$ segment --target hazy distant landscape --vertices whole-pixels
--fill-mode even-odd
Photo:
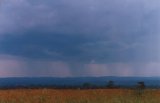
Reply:
[[[61,88],[68,87],[82,87],[84,83],[89,83],[89,84],[94,86],[105,87],[109,81],[113,81],[115,86],[122,88],[134,88],[137,84],[139,82],[144,82],[147,88],[160,88],[160,77],[115,77],[108,76],[104,77],[68,77],[64,78],[48,77],[16,77],[4,78],[0,78],[0,87],[3,88],[9,88],[24,87],[29,88],[29,87],[33,88],[40,87],[48,87],[52,88],[57,87]]]

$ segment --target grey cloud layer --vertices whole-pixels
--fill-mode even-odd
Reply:
[[[160,13],[159,0],[152,1],[146,0],[133,0],[135,1],[127,0],[103,0],[99,1],[93,0],[85,0],[81,1],[77,0],[67,0],[69,1],[61,0],[41,0],[37,1],[29,0],[5,0],[1,2],[0,19],[0,53],[3,54],[18,56],[33,59],[52,60],[56,61],[81,62],[90,62],[93,60],[98,63],[113,62],[134,62],[138,61],[142,62],[149,61],[159,61],[159,41]]]

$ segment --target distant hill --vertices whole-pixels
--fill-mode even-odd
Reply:
[[[26,87],[37,86],[65,86],[63,85],[70,86],[80,86],[87,82],[92,84],[95,85],[103,86],[107,84],[107,82],[111,80],[114,81],[115,85],[122,87],[132,87],[136,85],[138,81],[144,81],[147,87],[160,87],[160,77],[117,77],[108,76],[104,77],[69,77],[65,78],[47,77],[16,77],[4,78],[0,78],[0,87],[13,87],[22,86]]]

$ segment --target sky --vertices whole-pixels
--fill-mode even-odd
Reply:
[[[68,77],[91,76],[160,76],[160,5],[160,0],[0,0],[0,77],[37,77],[41,76],[54,77]]]

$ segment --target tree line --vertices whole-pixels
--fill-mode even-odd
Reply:
[[[115,88],[124,88],[124,87],[122,87],[115,84],[115,82],[111,80],[107,82],[107,84],[103,86],[97,86],[97,85],[93,85],[93,84],[91,84],[91,83],[87,82],[82,85],[82,89],[94,89],[94,88],[109,88],[109,89],[115,89]],[[137,84],[135,84],[135,86],[129,88],[145,89],[146,87],[145,83],[143,81],[137,82]],[[126,88],[126,87],[125,88]]]
[[[98,85],[98,84],[96,85],[89,82],[86,82],[81,85],[26,85],[28,86],[22,85],[10,86],[0,87],[0,89],[10,89],[25,88],[33,89],[38,88],[44,88],[59,89],[103,89],[107,88],[110,89],[121,88],[125,88],[127,87],[123,87],[116,85],[114,81],[110,80],[107,82],[106,81],[106,85]],[[145,89],[146,87],[145,83],[142,81],[138,82],[137,83],[135,86],[129,88]]]

